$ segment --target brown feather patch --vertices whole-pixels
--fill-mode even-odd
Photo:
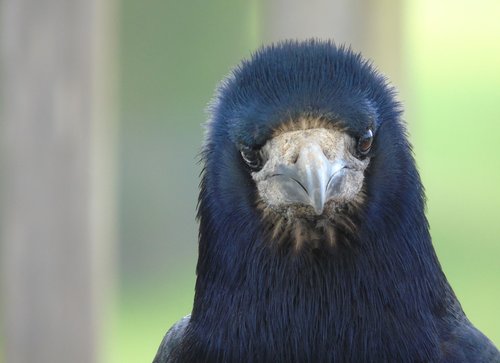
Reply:
[[[293,211],[295,206],[290,207],[286,210],[277,210],[268,206],[265,202],[261,201],[257,202],[257,207],[261,212],[262,219],[264,223],[267,236],[272,242],[278,246],[284,246],[291,247],[297,252],[303,249],[306,244],[313,248],[319,248],[323,246],[334,248],[338,247],[339,243],[348,244],[355,239],[359,222],[358,218],[364,201],[365,192],[361,192],[358,198],[344,205],[340,206],[333,203],[327,203],[324,214],[317,219],[302,218],[300,215],[294,215]]]

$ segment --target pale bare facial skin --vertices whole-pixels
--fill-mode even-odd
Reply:
[[[290,234],[295,238],[296,248],[300,247],[304,242],[317,243],[322,240],[333,245],[336,239],[336,226],[351,229],[356,228],[348,216],[350,211],[362,204],[364,197],[363,189],[364,181],[364,172],[370,162],[369,158],[359,159],[356,155],[356,140],[343,130],[329,127],[315,127],[295,130],[281,130],[265,144],[261,150],[265,163],[260,171],[251,173],[256,184],[260,200],[258,205],[264,212],[264,217],[271,226],[273,238],[280,239]],[[311,122],[311,126],[321,126]],[[302,125],[307,127],[307,123],[303,122]]]

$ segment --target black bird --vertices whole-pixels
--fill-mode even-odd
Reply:
[[[469,322],[444,275],[432,246],[428,223],[424,214],[424,193],[394,91],[370,63],[349,49],[329,42],[312,40],[304,42],[289,41],[263,48],[238,67],[221,83],[212,106],[202,156],[204,164],[198,210],[199,228],[199,254],[193,311],[168,331],[153,362],[357,362],[500,362],[500,353],[488,339]]]

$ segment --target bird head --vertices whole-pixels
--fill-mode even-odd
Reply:
[[[436,361],[441,349],[436,338],[437,318],[454,298],[436,259],[424,213],[424,194],[393,89],[368,61],[349,49],[326,42],[286,42],[263,48],[233,70],[221,84],[212,105],[202,154],[204,166],[198,211],[200,221],[196,292],[192,316],[192,337],[184,347],[196,362],[204,353],[205,346],[195,349],[203,337],[216,358],[206,361],[245,361],[249,355],[260,361],[405,361]]]
[[[403,126],[399,119],[399,104],[395,101],[392,89],[371,65],[358,54],[345,47],[337,47],[333,43],[312,40],[304,42],[285,42],[264,48],[242,63],[221,83],[211,108],[212,117],[208,123],[204,151],[205,170],[201,200],[213,198],[211,205],[217,204],[217,210],[210,213],[246,229],[248,225],[267,233],[268,239],[278,244],[286,242],[298,249],[303,246],[335,245],[340,241],[353,241],[367,218],[384,219],[397,208],[385,208],[407,184],[406,179],[413,177],[418,183],[418,174],[412,169],[413,161]]]

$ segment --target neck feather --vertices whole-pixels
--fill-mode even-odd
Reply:
[[[186,353],[186,361],[196,361],[195,357],[204,357],[204,361],[234,362],[238,361],[275,362],[323,361],[332,357],[334,361],[432,361],[437,353],[438,317],[444,314],[444,299],[452,295],[433,250],[424,214],[401,210],[394,217],[370,221],[378,225],[374,231],[367,222],[360,230],[355,242],[333,248],[303,248],[300,252],[271,244],[263,232],[257,213],[249,209],[226,215],[213,213],[214,204],[202,200],[200,207],[200,253],[197,271],[196,293]],[[352,350],[353,346],[364,348]]]

